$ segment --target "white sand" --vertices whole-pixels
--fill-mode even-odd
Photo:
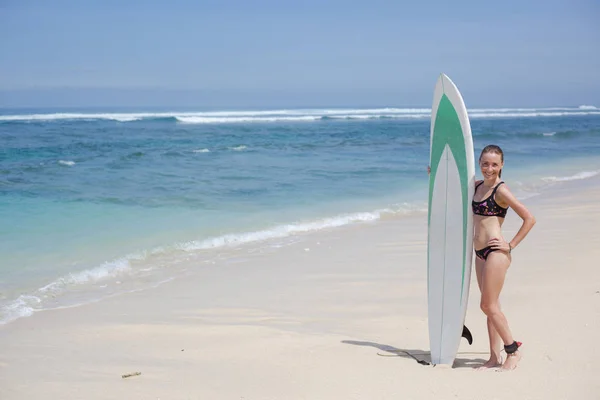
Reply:
[[[600,335],[600,180],[589,181],[569,184],[542,197],[525,201],[539,221],[530,235],[515,251],[501,302],[517,339],[523,342],[523,360],[515,372],[503,373],[474,371],[487,357],[487,336],[484,316],[479,309],[479,296],[474,273],[467,322],[476,340],[471,347],[463,340],[454,368],[422,366],[402,350],[428,361],[426,278],[426,216],[403,218],[341,228],[306,236],[297,244],[194,270],[158,288],[117,296],[80,307],[41,312],[0,327],[0,399],[466,399],[600,399],[598,339]],[[505,237],[512,238],[520,219],[511,211],[505,225]],[[120,375],[137,371],[142,375],[122,379]]]

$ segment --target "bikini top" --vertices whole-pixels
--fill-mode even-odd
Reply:
[[[490,196],[480,202],[472,201],[472,205],[473,213],[478,215],[487,216],[496,216],[501,218],[505,218],[508,208],[503,208],[496,202],[494,198],[498,187],[505,182],[502,181],[497,185],[494,188]],[[477,190],[477,188],[483,184],[482,180],[475,188],[475,193]]]

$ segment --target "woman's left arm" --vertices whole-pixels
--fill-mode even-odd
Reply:
[[[496,200],[503,206],[509,206],[516,212],[523,221],[522,225],[512,240],[508,243],[511,250],[518,246],[521,241],[525,238],[536,222],[535,218],[531,213],[511,192],[505,183],[497,189]]]

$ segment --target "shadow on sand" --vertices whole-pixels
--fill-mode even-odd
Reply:
[[[342,340],[342,343],[360,346],[366,346],[373,347],[381,351],[376,353],[380,356],[387,357],[400,357],[414,360],[420,364],[425,365],[431,365],[431,360],[429,351],[418,349],[401,349],[388,345],[365,341]],[[461,358],[457,357],[452,368],[477,368],[484,364],[487,360],[480,358]],[[459,352],[458,355],[487,355],[487,352]]]

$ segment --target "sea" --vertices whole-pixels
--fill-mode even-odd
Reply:
[[[149,109],[0,109],[0,325],[46,310],[80,305],[135,290],[145,290],[195,270],[218,267],[217,260],[263,249],[277,249],[321,231],[373,223],[386,218],[400,218],[427,213],[430,108],[351,108],[319,107],[296,109]],[[476,158],[486,144],[498,144],[506,152],[503,178],[521,200],[541,195],[552,187],[576,180],[584,182],[600,173],[600,109],[590,104],[547,108],[469,108]]]

